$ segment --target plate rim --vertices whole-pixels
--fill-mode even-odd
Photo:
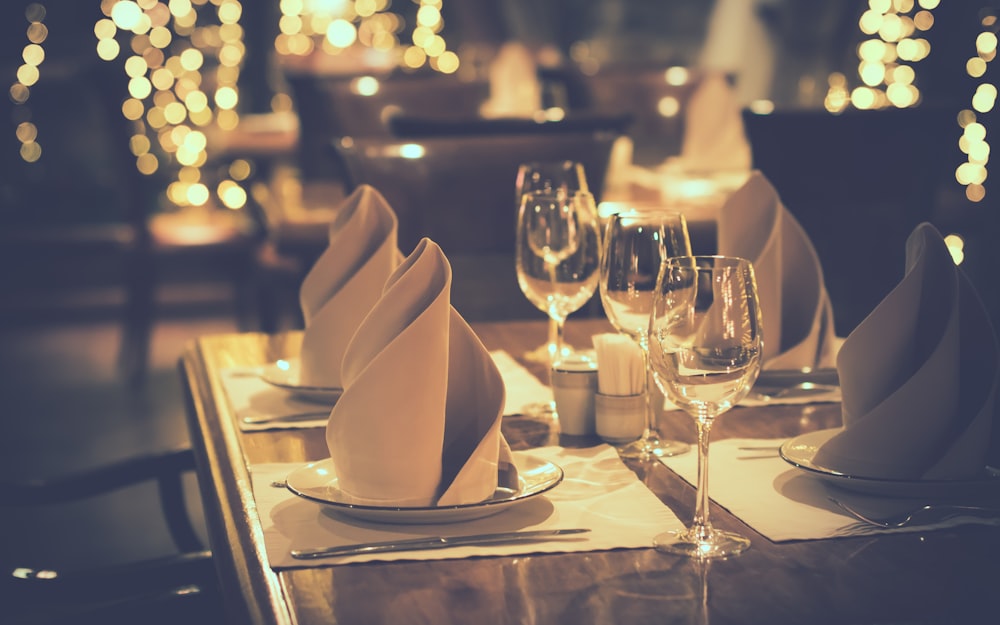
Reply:
[[[493,498],[478,502],[445,506],[380,506],[364,504],[355,504],[337,501],[315,496],[305,492],[293,485],[294,475],[320,465],[332,464],[332,458],[328,457],[321,460],[306,463],[289,473],[285,481],[286,488],[295,495],[311,501],[331,506],[336,509],[366,513],[390,515],[394,513],[407,514],[424,514],[431,515],[452,512],[472,511],[510,504],[526,500],[552,490],[565,479],[565,471],[558,464],[530,454],[520,455],[522,459],[542,465],[549,465],[554,468],[555,479],[539,490],[524,494],[522,488],[510,496],[502,498]],[[519,466],[514,462],[519,472],[532,468]],[[334,473],[332,479],[337,478]]]
[[[298,358],[291,357],[289,358],[284,358],[273,361],[264,366],[259,377],[267,384],[290,391],[339,395],[343,393],[343,387],[331,387],[295,384],[285,381],[276,380],[271,374],[276,370],[286,373],[292,369],[300,367],[300,362]],[[281,361],[289,363],[289,370],[284,370],[276,365]]]
[[[879,478],[867,476],[856,476],[818,465],[812,461],[812,457],[806,459],[800,454],[791,454],[792,447],[806,444],[803,439],[809,439],[809,445],[815,444],[811,439],[821,439],[820,444],[841,431],[843,427],[834,427],[803,433],[787,440],[778,447],[779,457],[787,463],[810,474],[834,480],[841,485],[845,483],[876,487],[880,486],[904,488],[925,487],[929,489],[956,486],[965,488],[977,486],[989,486],[1000,487],[1000,469],[984,465],[985,476],[969,479],[956,479],[910,480],[894,478]]]

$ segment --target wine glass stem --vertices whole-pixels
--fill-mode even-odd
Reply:
[[[655,427],[655,407],[653,403],[653,386],[650,379],[651,373],[650,356],[648,346],[648,341],[644,339],[640,339],[639,343],[642,353],[644,373],[643,382],[643,391],[645,395],[645,425],[642,440],[647,441],[649,440]]]
[[[709,439],[712,423],[712,419],[701,416],[696,417],[698,445],[698,456],[697,489],[695,510],[690,531],[700,538],[705,538],[711,531],[711,525],[709,517],[709,504],[708,483]]]
[[[553,365],[563,357],[563,335],[565,318],[559,315],[555,310],[554,300],[550,300],[549,320],[549,343],[548,347],[550,354],[550,365]],[[546,267],[552,287],[552,292],[555,293],[557,288],[557,264],[552,262],[545,262]]]
[[[564,341],[564,328],[565,318],[550,316],[550,342],[555,348],[549,347],[552,352],[553,364],[561,359],[563,355]]]

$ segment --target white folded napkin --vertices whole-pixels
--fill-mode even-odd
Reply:
[[[822,267],[808,235],[781,202],[775,189],[760,172],[754,171],[743,186],[730,196],[720,210],[718,225],[718,250],[720,254],[747,258],[754,266],[764,330],[764,367],[772,369],[796,369],[806,367],[833,366],[835,357],[835,338],[832,306],[825,287]]]
[[[531,117],[540,110],[542,105],[541,86],[537,73],[537,68],[533,55],[524,44],[512,41],[503,44],[489,66],[490,95],[488,100],[481,105],[481,112],[484,117]]]
[[[706,73],[699,83],[685,107],[684,124],[681,154],[670,162],[691,171],[734,170],[750,171],[752,161],[750,145],[745,133],[740,108],[735,95],[724,74],[717,72]]]
[[[983,473],[991,437],[1000,434],[995,407],[998,379],[998,343],[988,315],[968,279],[955,264],[939,232],[927,223],[917,226],[906,242],[906,270],[903,279],[845,341],[836,360],[843,394],[843,430],[817,450],[816,464],[852,475],[898,479],[964,479]]]
[[[344,392],[331,413],[325,437],[344,493],[357,504],[388,506],[422,506],[463,504],[481,501],[495,493],[501,468],[509,470],[510,450],[499,428],[505,403],[505,388],[499,371],[479,339],[450,303],[451,267],[437,243],[425,238],[388,279],[382,296],[358,328],[342,359]]]
[[[709,474],[709,492],[712,499],[755,530],[773,541],[809,540],[853,536],[876,535],[891,532],[916,532],[971,523],[977,524],[1000,525],[1000,519],[980,516],[959,516],[928,525],[916,525],[890,530],[859,523],[829,499],[833,497],[871,515],[890,517],[926,503],[918,499],[896,498],[858,493],[831,486],[793,467],[779,457],[777,449],[785,439],[726,439],[711,443]],[[661,462],[692,484],[696,482],[698,467],[696,454],[683,454],[677,456],[660,458]]]
[[[329,228],[329,244],[304,278],[299,295],[305,326],[301,355],[300,383],[304,385],[337,388],[342,387],[341,363],[345,349],[355,330],[381,294],[383,284],[403,258],[397,247],[397,218],[385,198],[376,189],[362,184],[341,203]]]
[[[506,556],[534,553],[561,553],[649,547],[657,533],[684,527],[676,515],[653,494],[622,461],[613,446],[602,445],[590,448],[546,447],[514,452],[515,463],[528,456],[554,463],[564,470],[564,480],[545,494],[532,497],[497,514],[474,520],[450,523],[405,525],[362,522],[333,512],[322,504],[296,496],[284,488],[275,488],[271,483],[280,482],[301,464],[277,463],[250,466],[256,511],[259,515],[269,565],[276,569],[338,565],[358,562],[408,560],[434,560],[488,556]],[[525,543],[459,547],[418,551],[375,553],[314,560],[294,560],[289,554],[290,550],[392,540],[557,528],[590,528],[590,532],[563,539]]]

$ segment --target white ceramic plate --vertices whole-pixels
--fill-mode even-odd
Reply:
[[[836,486],[858,492],[883,496],[907,498],[936,499],[975,496],[1000,493],[1000,470],[985,466],[981,477],[967,480],[905,480],[885,479],[848,475],[813,463],[817,449],[841,429],[833,428],[803,434],[785,442],[779,450],[780,457],[796,468]]]
[[[341,513],[364,520],[377,522],[403,524],[448,523],[472,520],[496,514],[512,506],[550,490],[562,481],[564,473],[560,467],[550,462],[534,457],[522,455],[518,457],[517,472],[518,476],[516,488],[501,486],[486,500],[478,503],[436,507],[387,507],[351,504],[339,488],[334,466],[330,458],[305,465],[289,474],[286,483],[289,490],[299,496],[331,506]],[[500,484],[505,481],[501,475]]]
[[[312,386],[300,384],[300,362],[296,357],[283,360],[279,360],[264,367],[261,373],[261,378],[264,382],[287,391],[298,397],[309,401],[331,405],[335,403],[342,393],[342,388]]]

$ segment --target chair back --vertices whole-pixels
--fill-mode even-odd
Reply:
[[[933,107],[918,107],[909,109],[853,110],[834,115],[824,110],[779,110],[767,115],[744,111],[744,124],[751,147],[754,168],[759,170],[772,182],[783,202],[811,237],[824,269],[825,280],[834,308],[837,334],[846,337],[904,276],[904,242],[917,224],[933,220],[939,186],[952,175],[951,154],[958,154],[957,140],[960,132],[953,112]]]
[[[388,122],[393,116],[402,114],[422,116],[447,114],[459,116],[477,115],[480,105],[489,97],[489,84],[483,81],[470,82],[456,76],[436,73],[365,75],[344,76],[319,74],[314,72],[288,71],[285,77],[290,88],[300,123],[299,163],[303,180],[338,178],[343,172],[337,170],[338,163],[328,150],[331,142],[344,136],[361,137],[392,137]]]
[[[583,163],[594,196],[600,199],[613,145],[620,133],[599,131],[582,133],[486,135],[423,138],[411,141],[370,137],[348,138],[335,144],[335,151],[348,175],[348,191],[364,183],[379,189],[396,212],[399,222],[399,247],[407,255],[423,236],[438,242],[453,264],[456,306],[469,319],[502,318],[539,314],[520,293],[514,268],[516,211],[515,184],[519,164],[531,161],[577,160]]]

